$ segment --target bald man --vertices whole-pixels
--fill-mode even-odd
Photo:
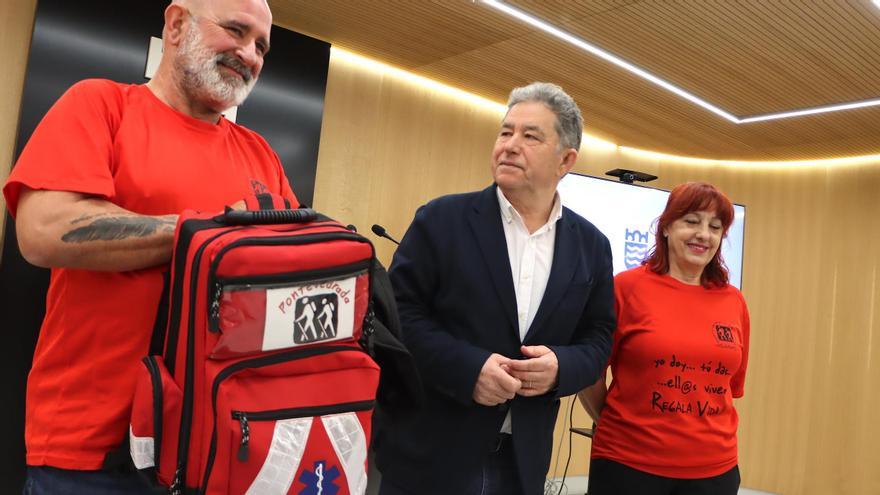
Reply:
[[[20,251],[30,263],[52,269],[47,305],[27,389],[26,435],[28,473],[25,494],[119,494],[148,493],[128,469],[108,461],[127,435],[134,379],[147,352],[167,265],[171,257],[177,214],[186,208],[216,212],[252,193],[277,192],[298,205],[276,155],[262,137],[221,117],[221,112],[244,101],[259,77],[269,45],[272,16],[266,0],[175,0],[164,10],[164,54],[154,78],[145,85],[122,84],[105,80],[85,80],[74,85],[56,102],[33,133],[3,190],[10,211],[15,217]]]

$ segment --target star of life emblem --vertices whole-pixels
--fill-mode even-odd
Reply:
[[[335,480],[339,477],[340,473],[338,467],[333,466],[328,469],[325,461],[316,461],[312,470],[304,469],[299,477],[299,481],[305,485],[305,488],[299,492],[299,495],[336,495],[340,490],[339,486],[335,484]]]

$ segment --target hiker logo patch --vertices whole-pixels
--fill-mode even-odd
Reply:
[[[354,332],[355,292],[357,276],[344,279],[306,282],[301,285],[266,290],[266,318],[262,350],[269,350],[292,347],[314,343],[340,340],[352,337]]]

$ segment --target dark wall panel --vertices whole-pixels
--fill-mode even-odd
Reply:
[[[73,83],[86,78],[106,78],[122,82],[143,83],[150,36],[161,37],[163,13],[168,1],[150,0],[133,2],[112,0],[39,0],[24,92],[16,152],[16,158],[41,118],[58,97]],[[239,108],[237,122],[262,134],[278,153],[293,188],[301,202],[311,205],[313,193],[330,48],[329,44],[274,26],[271,35],[272,47],[259,81],[249,99]],[[25,383],[43,314],[48,272],[29,265],[19,256],[12,218],[8,218],[0,271],[0,307],[5,353],[0,368],[5,384],[2,397],[4,409],[0,437],[0,493],[19,493],[24,474],[24,445],[23,438]]]

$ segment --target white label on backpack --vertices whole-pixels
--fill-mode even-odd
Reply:
[[[246,495],[286,495],[299,468],[306,446],[313,421],[312,417],[281,420],[276,422],[271,443],[267,457],[257,476],[246,492]]]
[[[139,437],[134,434],[130,425],[130,454],[136,469],[141,470],[155,466],[154,451],[154,437]]]
[[[340,280],[309,282],[302,285],[266,290],[266,319],[262,350],[266,351],[277,349],[294,347],[317,342],[325,342],[345,339],[353,337],[354,321],[356,276]]]
[[[367,485],[366,461],[367,457],[367,444],[365,434],[356,413],[347,413],[325,416],[321,418],[337,457],[342,463],[348,484],[350,495],[364,495]]]

